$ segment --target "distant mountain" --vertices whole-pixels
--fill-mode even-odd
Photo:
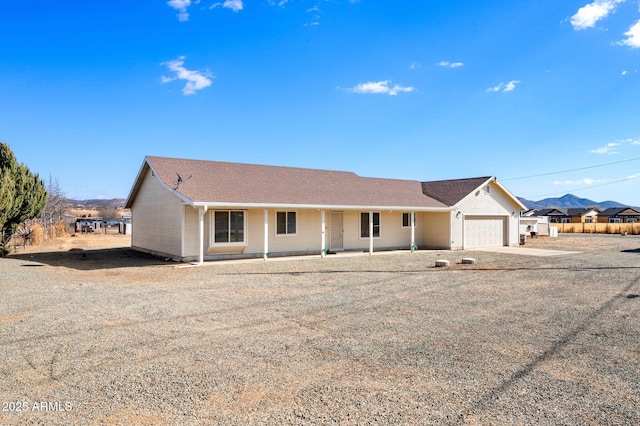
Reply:
[[[577,208],[598,206],[602,208],[623,207],[627,205],[613,201],[606,201],[598,202],[584,198],[580,198],[572,194],[567,194],[559,198],[548,198],[537,201],[533,201],[518,197],[519,200],[528,208],[541,210],[541,209],[554,207],[559,208]]]
[[[126,204],[126,199],[122,198],[115,198],[113,199],[97,199],[81,200],[77,200],[69,199],[68,201],[73,207],[80,208],[78,207],[85,208],[111,207],[118,208],[122,207]]]

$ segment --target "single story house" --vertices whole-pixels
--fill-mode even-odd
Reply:
[[[638,223],[640,216],[640,208],[634,207],[615,207],[606,209],[599,214],[598,219],[598,223]]]
[[[395,249],[466,249],[485,246],[516,246],[519,242],[519,216],[526,207],[493,177],[422,182],[407,180],[362,177],[350,172],[184,159],[147,156],[144,160],[125,204],[132,212],[132,249],[186,261],[198,261],[234,258],[314,254],[325,256],[329,253],[345,250],[369,251]]]
[[[598,220],[598,215],[600,214],[600,210],[594,207],[590,207],[586,208],[549,208],[538,211],[538,216],[548,217],[549,223],[596,223]]]

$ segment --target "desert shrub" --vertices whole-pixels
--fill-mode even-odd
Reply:
[[[36,223],[31,226],[30,231],[30,236],[25,243],[31,245],[38,245],[45,241],[45,237],[44,228],[38,223]]]
[[[51,227],[52,237],[53,238],[63,237],[67,235],[68,235],[68,225],[64,222],[61,221],[56,223]]]

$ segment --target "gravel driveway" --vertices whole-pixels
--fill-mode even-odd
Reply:
[[[0,259],[0,424],[273,424],[323,425],[328,424],[640,424],[640,236],[562,234],[559,238],[528,241],[526,247],[576,251],[580,254],[540,257],[488,252],[423,251],[415,253],[373,256],[313,258],[275,262],[212,264],[197,268],[176,268],[176,264],[121,248],[34,253]],[[451,260],[451,268],[433,268],[436,259]],[[475,257],[476,265],[460,265],[462,257]]]

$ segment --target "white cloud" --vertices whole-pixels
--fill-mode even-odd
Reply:
[[[174,72],[174,77],[161,76],[162,83],[168,83],[176,80],[177,79],[184,80],[187,82],[182,90],[184,95],[191,95],[196,93],[196,91],[201,90],[211,85],[213,76],[209,71],[203,72],[189,70],[184,67],[185,56],[181,56],[174,60],[162,63],[160,64],[167,67],[170,71]]]
[[[461,66],[465,65],[461,62],[454,62],[452,63],[448,61],[442,61],[437,64],[438,65],[442,67],[453,68],[463,67]]]
[[[396,96],[400,92],[411,92],[415,90],[413,87],[396,85],[389,87],[390,80],[386,80],[384,81],[361,83],[350,89],[346,89],[349,91],[360,94],[386,94],[392,96]]]
[[[237,11],[243,10],[244,5],[242,0],[225,0],[224,3],[217,2],[210,6],[209,9],[214,9],[218,7],[221,7],[233,10],[235,12],[239,12]]]
[[[623,144],[619,142],[612,142],[600,148],[591,150],[591,153],[600,154],[619,154],[617,147],[618,147]]]
[[[617,4],[624,2],[626,0],[595,0],[595,1],[580,8],[571,18],[571,24],[575,30],[580,30],[594,27],[597,22],[607,17],[611,13],[613,12]]]
[[[630,27],[629,31],[625,32],[624,34],[628,38],[617,43],[620,45],[624,45],[628,46],[632,48],[640,48],[640,20]]]
[[[606,179],[602,179],[582,178],[584,179],[574,180],[569,180],[559,181],[557,180],[552,183],[555,185],[589,185],[606,183],[607,181]]]
[[[223,8],[228,8],[234,11],[235,12],[237,12],[243,9],[243,4],[242,0],[226,0],[223,4]]]
[[[633,145],[640,145],[640,139],[636,140],[629,138],[627,139],[614,141],[620,145],[626,143]]]
[[[269,0],[269,4],[272,6],[277,6],[275,5],[282,7],[288,3],[288,0],[281,0],[279,1]]]
[[[409,67],[409,68],[413,70],[414,69],[421,68],[421,65],[415,61],[413,61]]]
[[[169,0],[167,3],[169,6],[179,11],[179,13],[177,14],[179,21],[183,22],[188,21],[189,17],[189,12],[188,14],[187,9],[191,4],[191,0]]]
[[[513,91],[520,82],[519,80],[513,80],[506,83],[501,83],[497,86],[486,89],[487,92],[502,92],[504,93]]]
[[[633,179],[640,178],[640,173],[632,175],[631,175],[626,178],[628,179]]]

